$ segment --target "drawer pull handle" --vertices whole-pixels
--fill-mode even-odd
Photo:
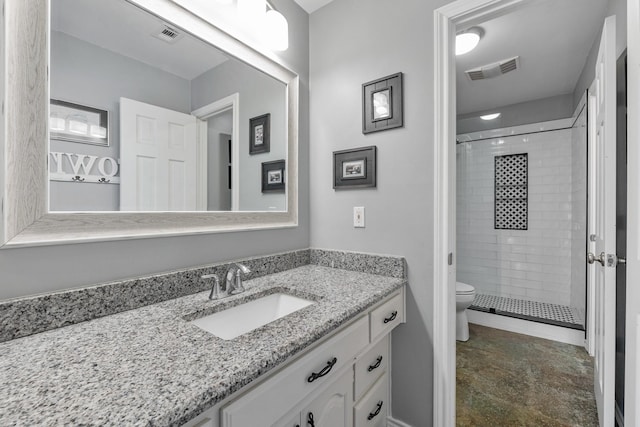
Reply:
[[[394,320],[397,317],[398,311],[396,311],[394,310],[391,315],[390,317],[384,319],[384,322],[385,324],[390,322]]]
[[[312,412],[309,412],[308,415],[307,422],[310,427],[315,427],[314,417]]]
[[[383,359],[383,357],[382,356],[378,356],[378,357],[375,364],[374,365],[370,365],[367,370],[370,372],[374,370],[379,367]]]
[[[308,377],[307,381],[310,383],[328,374],[336,363],[337,362],[337,358],[335,356],[332,360],[328,361],[326,366],[319,372],[317,373],[313,373]],[[311,414],[311,418],[313,418],[312,414],[310,413]]]
[[[369,420],[371,420],[379,414],[381,410],[383,403],[383,401],[379,401],[376,408],[375,412],[370,413],[367,418]]]

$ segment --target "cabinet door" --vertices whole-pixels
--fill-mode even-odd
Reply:
[[[339,379],[335,381],[322,392],[321,392],[302,410],[302,426],[307,427],[353,427],[352,411],[353,405],[353,370],[346,370]]]
[[[284,419],[279,421],[273,425],[275,426],[273,427],[300,427],[305,425],[301,423],[301,415],[299,411],[296,411],[294,414],[284,417]]]

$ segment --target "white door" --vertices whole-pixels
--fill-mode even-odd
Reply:
[[[616,97],[615,17],[609,17],[605,21],[596,64],[595,78],[590,95],[590,104],[594,110],[589,112],[591,123],[589,159],[594,179],[590,179],[590,197],[595,203],[589,219],[590,246],[588,279],[593,297],[591,313],[593,317],[594,387],[597,404],[600,426],[613,426],[614,413],[615,356],[616,264],[615,260],[616,242]]]
[[[120,211],[195,211],[197,195],[196,180],[197,173],[196,156],[197,149],[196,128],[196,120],[194,116],[125,98],[120,98]]]

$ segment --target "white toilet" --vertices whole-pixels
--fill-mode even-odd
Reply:
[[[471,304],[473,302],[475,295],[475,288],[468,284],[460,282],[456,282],[456,340],[461,341],[467,341],[469,338],[469,333],[468,320],[466,310]]]

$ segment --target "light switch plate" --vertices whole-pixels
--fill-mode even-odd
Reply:
[[[364,228],[365,226],[365,208],[363,207],[354,207],[353,210],[353,226],[356,228]]]

